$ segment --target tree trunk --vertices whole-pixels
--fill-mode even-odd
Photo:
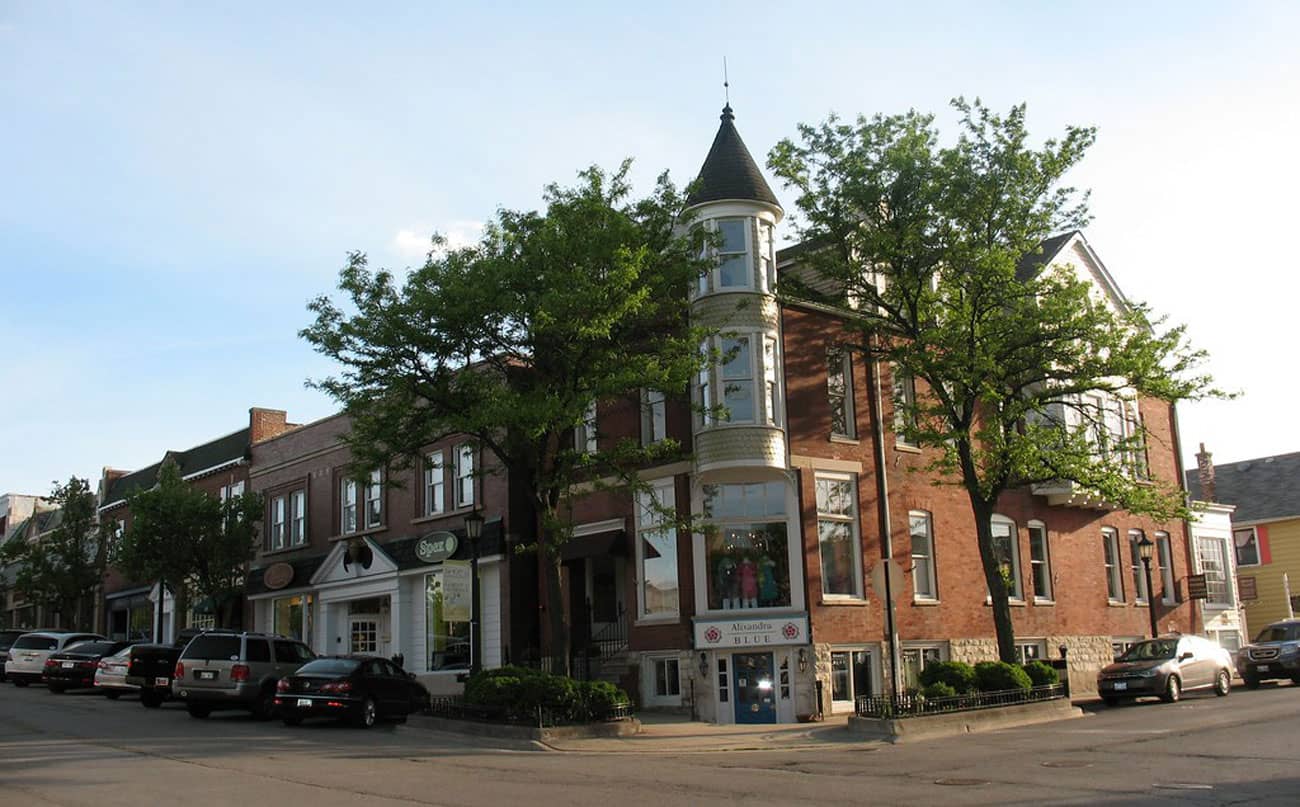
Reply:
[[[543,646],[543,655],[552,657],[554,666],[552,672],[566,675],[570,673],[570,653],[568,625],[565,621],[563,587],[561,581],[561,563],[558,546],[553,549],[548,542],[539,545],[539,564],[545,579],[545,608],[547,613],[548,643]]]
[[[1009,593],[993,543],[991,519],[994,513],[995,503],[986,501],[971,493],[970,497],[972,512],[975,518],[981,562],[991,600],[991,609],[997,640],[999,659],[1011,663],[1016,663],[1014,629],[1009,601]],[[1012,540],[1018,540],[1018,536],[1013,534]]]

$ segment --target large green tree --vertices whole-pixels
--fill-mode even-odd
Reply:
[[[16,569],[14,588],[36,603],[53,612],[58,626],[70,629],[90,629],[96,589],[102,583],[106,562],[106,541],[96,517],[96,498],[86,479],[72,477],[65,483],[55,483],[48,501],[55,509],[56,526],[45,534],[26,540],[11,540],[6,544],[0,565],[14,565]]]
[[[430,444],[450,435],[471,435],[509,477],[512,490],[532,507],[545,583],[550,641],[544,651],[567,665],[567,633],[560,594],[560,548],[570,536],[569,504],[576,485],[596,478],[622,490],[636,486],[636,468],[681,451],[673,440],[643,447],[638,440],[601,440],[595,453],[575,445],[574,432],[585,425],[592,406],[620,400],[648,388],[680,396],[705,358],[698,351],[705,332],[689,327],[685,290],[704,269],[699,241],[692,241],[683,221],[684,198],[664,175],[645,198],[632,197],[626,162],[615,173],[589,168],[573,187],[547,186],[542,212],[499,211],[478,244],[452,250],[436,236],[426,264],[402,276],[369,269],[364,255],[354,254],[338,278],[342,304],[322,295],[309,305],[317,319],[301,333],[317,350],[340,363],[342,374],[314,383],[339,401],[353,421],[348,439],[358,472],[375,467],[405,467]]]
[[[157,580],[176,595],[177,628],[182,627],[190,594],[206,600],[214,608],[216,627],[225,627],[231,620],[247,565],[257,553],[263,499],[253,492],[220,500],[184,482],[176,462],[168,461],[161,466],[157,486],[130,495],[127,500],[132,520],[114,548],[114,562],[127,576],[143,580]]]
[[[914,380],[916,393],[896,401],[898,427],[912,443],[934,450],[927,470],[964,489],[970,503],[1001,659],[1014,661],[1014,632],[1009,601],[1009,547],[994,538],[991,520],[1005,492],[1028,485],[1068,483],[1095,501],[1168,520],[1182,512],[1177,479],[1147,480],[1142,454],[1148,436],[1140,421],[1115,431],[1118,399],[1175,402],[1218,393],[1198,367],[1205,356],[1188,345],[1183,327],[1167,327],[1147,307],[1103,291],[1081,273],[1034,266],[1032,257],[1046,238],[1081,226],[1088,220],[1087,196],[1062,183],[1067,172],[1081,160],[1096,137],[1093,129],[1068,127],[1063,136],[1033,147],[1026,129],[1023,104],[1000,116],[979,103],[956,99],[960,134],[954,143],[942,145],[932,116],[914,113],[800,126],[798,138],[782,140],[769,155],[769,167],[797,192],[801,236],[822,246],[807,258],[813,269],[832,283],[833,291],[817,295],[810,284],[787,283],[786,293],[838,304],[846,314],[846,339],[874,361],[891,364],[896,381]]]

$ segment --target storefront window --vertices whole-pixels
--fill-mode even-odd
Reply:
[[[278,635],[289,637],[310,644],[311,608],[313,598],[309,595],[273,599],[273,632]]]
[[[783,481],[765,483],[708,485],[703,487],[705,516],[713,527],[706,535],[708,601],[710,610],[731,610],[778,607],[787,607],[791,604],[787,528],[784,516],[786,487]]]
[[[444,602],[441,571],[426,575],[426,642],[429,671],[469,669],[471,659],[470,622],[449,622],[444,619]]]
[[[943,650],[939,647],[915,647],[902,650],[902,669],[905,689],[913,691],[921,689],[920,674],[926,667],[943,660]]]

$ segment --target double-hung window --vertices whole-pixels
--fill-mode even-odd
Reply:
[[[1023,600],[1023,592],[1020,569],[1018,539],[1018,533],[1015,522],[1003,516],[994,515],[991,522],[993,548],[997,564],[1001,570],[1009,598],[1013,600]]]
[[[378,468],[371,472],[365,488],[365,528],[379,527],[382,523],[382,493],[383,489],[382,478],[382,473]]]
[[[1255,566],[1261,564],[1261,557],[1258,533],[1254,527],[1234,530],[1233,535],[1237,562],[1237,566]]]
[[[1027,524],[1030,539],[1031,561],[1031,574],[1034,591],[1034,601],[1045,602],[1053,601],[1052,581],[1047,529],[1042,522],[1032,521]]]
[[[456,507],[467,507],[474,505],[474,446],[468,442],[456,446]]]
[[[673,619],[679,614],[679,578],[676,528],[670,519],[675,507],[673,478],[655,481],[650,490],[638,493],[637,524],[637,554],[636,552],[639,614],[642,619]]]
[[[723,403],[727,409],[727,417],[730,422],[751,422],[755,420],[753,385],[753,359],[751,351],[751,336],[744,335],[733,337],[724,337],[721,342],[724,362],[721,369],[723,385]]]
[[[1141,559],[1139,546],[1144,537],[1143,530],[1133,529],[1128,532],[1130,555],[1130,564],[1136,603],[1144,604],[1148,603],[1149,593],[1147,587],[1144,565]]]
[[[1162,601],[1166,604],[1173,604],[1175,600],[1175,588],[1172,557],[1172,549],[1169,534],[1162,532],[1156,532],[1156,541],[1157,555],[1160,568],[1160,577],[1162,588]]]
[[[749,259],[748,240],[749,219],[721,219],[717,223],[720,240],[717,252],[718,265],[717,274],[719,289],[736,288],[746,288],[752,286],[751,277],[752,271]]]
[[[271,502],[271,546],[271,550],[283,549],[286,545],[286,497],[281,495],[273,498]]]
[[[915,413],[916,397],[914,377],[900,366],[894,364],[892,374],[893,383],[894,429],[897,444],[908,445],[915,445],[915,440],[908,435],[917,426]]]
[[[1119,555],[1118,532],[1112,528],[1103,528],[1101,532],[1103,547],[1108,601],[1118,603],[1124,601]]]
[[[289,514],[290,524],[289,533],[290,545],[299,546],[306,543],[307,535],[306,490],[295,490],[289,494]]]
[[[666,439],[666,398],[663,392],[652,389],[648,389],[643,392],[642,407],[643,414],[642,421],[642,441],[644,445],[651,445]]]
[[[855,477],[848,475],[818,475],[815,480],[819,542],[823,593],[828,596],[862,597],[861,551],[858,536]]]
[[[758,224],[758,248],[760,271],[760,277],[766,291],[774,293],[776,285],[773,226],[773,224],[760,220]]]
[[[856,436],[853,408],[852,371],[851,353],[843,348],[837,347],[828,351],[827,364],[827,390],[831,419],[831,435],[852,438]]]
[[[938,599],[937,584],[934,551],[934,540],[931,515],[924,511],[910,511],[909,516],[909,529],[911,542],[912,571],[914,599],[922,601],[933,601]]]
[[[575,450],[580,453],[593,454],[597,453],[597,417],[596,402],[592,401],[585,410],[581,422],[574,431],[575,441]]]
[[[905,690],[914,691],[921,689],[920,674],[925,668],[945,660],[947,654],[944,645],[915,645],[903,647],[901,655],[902,676]]]
[[[703,426],[710,426],[714,420],[714,399],[713,395],[714,390],[710,383],[712,369],[710,365],[709,350],[709,344],[706,342],[701,345],[701,355],[703,359],[703,365],[699,371],[697,381],[699,392],[698,398],[700,423]]]
[[[778,404],[777,385],[777,343],[773,337],[763,336],[763,370],[765,401],[764,421],[769,424],[779,424],[780,418],[777,408]]]
[[[341,533],[346,534],[357,532],[358,527],[358,484],[356,480],[351,478],[345,478],[341,484]]]
[[[442,513],[445,508],[445,472],[443,452],[439,450],[425,455],[423,479],[423,516],[431,516]]]
[[[1202,573],[1206,579],[1207,595],[1206,604],[1228,605],[1232,603],[1231,590],[1227,572],[1227,552],[1225,540],[1213,537],[1198,537],[1196,542],[1198,558]]]

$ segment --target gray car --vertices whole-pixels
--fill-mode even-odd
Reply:
[[[249,632],[209,631],[196,636],[181,653],[176,665],[172,687],[173,696],[184,702],[190,715],[196,718],[207,718],[215,709],[247,709],[258,719],[268,719],[273,716],[276,685],[281,677],[289,675],[316,656],[305,644],[289,637]]]
[[[1102,699],[1110,706],[1122,700],[1148,696],[1159,697],[1166,702],[1177,702],[1185,691],[1212,689],[1217,696],[1227,696],[1231,690],[1232,658],[1228,652],[1215,643],[1197,636],[1169,636],[1137,643],[1098,674],[1097,687]]]

